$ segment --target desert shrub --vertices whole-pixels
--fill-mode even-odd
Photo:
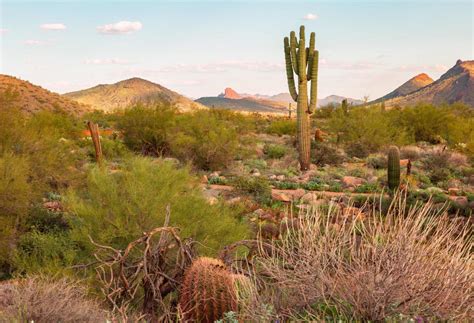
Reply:
[[[333,308],[335,312],[357,321],[380,321],[403,317],[410,319],[421,317],[425,320],[444,320],[469,321],[474,318],[474,300],[472,296],[474,273],[471,267],[473,255],[469,252],[473,246],[468,223],[461,224],[437,213],[432,204],[418,205],[406,209],[406,200],[396,196],[386,213],[369,208],[365,210],[364,226],[359,218],[340,213],[331,207],[326,213],[321,209],[315,209],[299,218],[294,226],[290,226],[281,241],[271,241],[271,247],[262,248],[256,264],[263,274],[254,278],[264,285],[260,299],[254,308],[259,308],[259,304],[272,304],[280,317],[292,317],[303,310],[317,316],[321,315],[319,303]]]
[[[192,114],[182,115],[177,119],[178,129],[171,139],[171,151],[174,156],[183,161],[192,161],[194,165],[202,169],[209,170],[213,170],[222,169],[235,159],[239,147],[239,143],[237,133],[231,125],[220,120],[215,116],[207,111],[199,111]]]
[[[266,144],[264,147],[264,152],[268,157],[269,158],[279,159],[283,157],[287,153],[287,149],[286,147],[282,145],[272,144]]]
[[[365,158],[368,157],[368,156],[370,152],[369,147],[364,144],[360,142],[348,142],[345,147],[345,151],[349,157]]]
[[[282,119],[276,119],[278,120],[273,120],[268,127],[267,126],[266,132],[270,134],[283,135],[296,135],[296,121],[294,120]]]
[[[421,158],[422,154],[422,149],[416,146],[405,146],[400,148],[400,158],[403,159],[410,159],[411,161],[415,161]]]
[[[264,204],[269,204],[271,201],[271,187],[269,183],[265,178],[261,177],[237,177],[233,179],[232,184],[236,190],[244,194],[248,194],[254,197],[257,202]]]
[[[173,107],[165,105],[149,107],[138,105],[124,111],[117,119],[117,126],[123,134],[124,138],[124,143],[131,149],[135,151],[140,152],[145,155],[160,156],[169,152],[169,144],[175,123],[175,111]]]
[[[375,169],[383,169],[387,168],[387,163],[388,163],[386,155],[374,155],[376,156],[371,156],[368,158],[366,163],[368,167]]]
[[[52,233],[44,233],[37,231],[31,231],[20,236],[17,243],[14,256],[13,263],[17,274],[37,274],[41,273],[54,275],[60,272],[66,272],[68,267],[74,264],[77,252],[76,246],[67,233],[68,232],[60,233],[56,232]]]
[[[139,157],[125,160],[116,172],[111,174],[105,169],[95,167],[89,170],[85,190],[70,190],[65,199],[66,207],[75,215],[70,219],[71,227],[71,238],[78,243],[79,249],[89,258],[93,247],[89,241],[89,236],[98,243],[122,249],[130,242],[140,237],[142,233],[164,225],[167,205],[171,209],[170,226],[179,227],[182,238],[191,237],[200,242],[200,251],[205,254],[213,254],[221,247],[234,241],[246,237],[248,227],[228,208],[222,205],[208,205],[197,182],[192,178],[188,169],[178,169],[170,162]]]
[[[312,151],[311,155],[313,163],[319,166],[329,165],[333,165],[335,166],[339,165],[343,162],[345,158],[342,152],[341,152],[335,147],[331,144],[323,142],[318,142],[312,141]]]
[[[1,321],[10,322],[36,322],[40,323],[53,322],[104,322],[108,319],[107,312],[101,309],[98,301],[87,297],[87,290],[79,282],[63,279],[55,281],[49,278],[37,276],[33,276],[22,280],[7,281],[0,285],[0,309]]]

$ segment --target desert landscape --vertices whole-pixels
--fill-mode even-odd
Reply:
[[[474,320],[473,226],[474,222],[474,61],[472,57],[458,58],[432,75],[421,69],[370,98],[369,89],[358,97],[346,96],[336,87],[329,93],[326,52],[317,41],[326,30],[312,27],[318,15],[306,14],[306,26],[298,24],[268,40],[278,49],[279,64],[256,68],[256,76],[271,70],[279,77],[274,92],[263,92],[255,79],[253,92],[232,73],[211,71],[229,80],[202,91],[203,96],[187,95],[142,74],[65,90],[60,94],[48,86],[25,79],[21,73],[3,73],[20,63],[11,58],[7,29],[2,27],[5,55],[0,82],[0,322],[422,322],[441,321],[468,322]],[[132,34],[142,29],[141,22],[99,26],[97,33],[125,33],[125,44],[133,43]],[[67,32],[64,24],[46,24],[42,29]],[[185,79],[187,64],[171,69]],[[190,85],[197,90],[209,86],[204,83]],[[343,76],[336,83],[356,82]],[[66,77],[74,79],[72,70],[64,69]],[[352,68],[343,63],[342,75]],[[97,60],[87,60],[85,65],[97,65]],[[106,63],[121,67],[118,59]]]

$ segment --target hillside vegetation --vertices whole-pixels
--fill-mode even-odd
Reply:
[[[4,92],[0,117],[0,278],[9,280],[0,285],[0,316],[42,321],[43,308],[49,308],[49,317],[64,321],[102,318],[135,320],[140,317],[179,318],[180,290],[186,267],[199,255],[220,258],[225,269],[214,273],[216,284],[235,281],[242,294],[238,312],[225,313],[229,320],[238,318],[252,321],[344,319],[370,320],[415,318],[420,315],[427,319],[473,319],[473,301],[468,289],[474,275],[468,265],[473,256],[465,251],[473,246],[466,234],[471,230],[474,205],[474,110],[461,104],[438,106],[423,104],[387,110],[380,106],[361,107],[329,106],[316,110],[310,119],[312,129],[317,129],[311,141],[311,168],[300,172],[295,144],[296,122],[294,118],[241,114],[218,109],[181,113],[171,105],[136,105],[108,114],[97,111],[78,116],[57,110],[39,112],[25,117],[21,110],[22,99]],[[387,194],[387,150],[392,144],[400,148],[403,196]],[[104,161],[97,166],[90,134],[86,132],[86,121],[97,123],[102,134],[101,143]],[[380,288],[369,285],[373,275],[394,282],[392,274],[403,273],[404,280],[397,284],[380,283],[387,296],[383,302],[372,297]],[[48,305],[52,296],[47,290],[61,290],[62,307]],[[381,253],[360,255],[354,246],[357,242],[366,250],[375,250],[375,240]],[[344,258],[329,257],[335,250],[352,258],[351,267],[346,267]],[[314,258],[332,270],[312,272]],[[390,272],[380,272],[371,266],[375,263],[390,266]],[[159,291],[160,303],[148,297],[152,290]],[[414,291],[419,294],[404,305],[400,303]],[[146,279],[154,279],[158,289],[150,289]],[[128,284],[136,289],[136,294],[126,294]],[[159,235],[159,227],[176,228]],[[408,213],[413,215],[411,222],[401,222]],[[147,277],[138,269],[144,266],[150,271]],[[292,270],[282,264],[281,259],[293,264]],[[451,302],[440,302],[436,295],[442,295]],[[329,286],[323,293],[313,286]],[[418,262],[423,262],[429,270],[419,269]],[[251,243],[259,243],[266,248],[253,248]],[[412,164],[407,174],[407,160]],[[354,233],[362,239],[353,241]],[[125,265],[124,278],[119,275]],[[84,318],[83,311],[92,313]]]

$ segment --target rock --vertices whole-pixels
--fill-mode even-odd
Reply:
[[[474,201],[470,201],[472,202],[468,202],[470,203],[468,205],[470,209],[474,211]]]
[[[303,195],[300,200],[301,203],[310,204],[311,204],[318,200],[318,196],[314,193],[310,192]]]
[[[269,180],[276,180],[277,178],[277,176],[273,174],[269,176]]]
[[[289,190],[290,192],[289,194],[292,196],[293,200],[297,200],[301,198],[306,192],[304,189],[298,189],[294,190]]]
[[[251,176],[258,177],[262,176],[261,175],[261,173],[259,172],[255,172],[251,174]]]
[[[290,196],[289,198],[285,193],[273,190],[272,191],[272,199],[277,201],[286,202],[291,202]]]
[[[210,205],[214,205],[218,203],[218,199],[216,197],[212,196],[208,196],[207,198],[206,196],[207,201]]]
[[[260,217],[265,214],[265,211],[262,209],[258,209],[254,211],[253,214],[254,214],[259,217]]]
[[[50,211],[60,211],[64,208],[63,207],[61,203],[62,202],[56,201],[48,201],[43,203],[43,207],[49,210]]]
[[[464,208],[468,206],[469,204],[468,200],[466,196],[449,196],[449,199],[455,203],[458,207]]]
[[[317,171],[309,169],[311,170],[309,170],[305,172],[297,178],[301,181],[307,181],[317,173],[315,172]]]
[[[227,201],[228,204],[236,204],[240,202],[241,202],[242,198],[240,197],[236,197],[232,198],[228,200]]]
[[[361,178],[350,176],[344,176],[342,179],[342,181],[343,185],[347,188],[351,187],[354,188],[366,183],[366,180]]]
[[[200,180],[201,183],[203,184],[207,184],[208,182],[209,181],[207,176],[205,175],[203,175]]]
[[[313,164],[310,164],[309,169],[310,170],[314,171],[317,170],[317,165]]]
[[[449,190],[448,191],[449,195],[453,196],[457,196],[459,194],[460,190],[459,188],[451,187],[447,189]]]
[[[212,172],[209,176],[209,178],[218,178],[220,176],[220,172],[216,171]]]
[[[285,175],[278,175],[277,177],[276,175],[276,179],[279,181],[284,181],[285,179]]]
[[[178,159],[170,157],[167,157],[162,159],[166,162],[169,162],[175,165],[179,165],[180,163],[180,161]]]
[[[374,184],[378,182],[378,177],[376,176],[372,176],[368,178],[367,182],[371,184]]]
[[[456,179],[450,179],[447,184],[449,186],[447,187],[454,188],[461,188],[462,186],[462,182],[460,180]]]

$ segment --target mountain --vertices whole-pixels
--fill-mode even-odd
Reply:
[[[290,103],[296,108],[296,104],[289,93],[281,93],[274,95],[251,94],[239,93],[231,88],[226,88],[223,93],[220,94],[216,97],[205,97],[197,99],[196,101],[209,107],[213,107],[224,108],[239,111],[268,113],[287,114],[288,112],[288,107]],[[340,104],[345,97],[334,95],[332,95],[318,101],[318,106],[324,106],[330,104]],[[363,101],[349,98],[347,98],[349,103],[355,105],[364,103]]]
[[[217,96],[219,97],[203,97],[196,100],[199,103],[211,108],[221,108],[238,111],[250,112],[254,112],[274,114],[287,114],[288,112],[287,108],[289,104],[285,103],[281,103],[267,100],[261,100],[250,98],[231,99]]]
[[[4,94],[11,91],[14,105],[21,109],[21,111],[28,113],[33,113],[41,111],[50,111],[61,110],[75,114],[82,114],[90,110],[90,108],[82,104],[76,102],[31,83],[12,76],[0,74],[0,95]]]
[[[388,94],[378,99],[373,101],[372,103],[376,103],[403,96],[407,95],[420,89],[434,82],[433,79],[426,74],[422,73],[412,78]]]
[[[223,91],[225,92],[220,94],[217,96],[221,98],[232,99],[240,99],[243,97],[236,92],[236,91],[231,88],[227,88]]]
[[[356,99],[335,95],[330,95],[325,98],[321,99],[318,100],[318,107],[327,106],[325,105],[334,104],[341,104],[341,103],[345,98],[349,104],[355,105],[359,105],[364,103],[364,101]]]
[[[163,103],[175,105],[181,112],[190,111],[196,109],[204,109],[206,107],[160,85],[140,78],[133,78],[125,80],[112,84],[102,84],[88,89],[64,94],[67,97],[80,103],[90,105],[92,108],[109,112],[118,109],[126,108],[138,103],[149,104]]]
[[[458,60],[455,65],[444,74],[437,80],[424,87],[421,88],[404,96],[396,97],[385,101],[386,107],[395,106],[413,105],[418,102],[422,102],[431,103],[436,105],[444,103],[448,103],[461,102],[474,107],[474,61],[464,61]]]

